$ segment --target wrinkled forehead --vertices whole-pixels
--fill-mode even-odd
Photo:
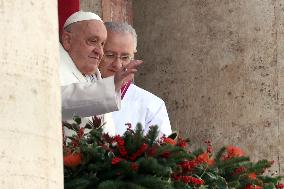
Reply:
[[[86,21],[82,21],[78,22],[72,24],[72,32],[76,33],[80,35],[97,36],[99,36],[105,39],[106,39],[107,35],[107,31],[103,23],[103,22],[96,20],[90,20]]]

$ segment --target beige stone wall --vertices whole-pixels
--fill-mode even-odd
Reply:
[[[57,1],[32,0],[20,1],[8,0],[10,1],[0,1],[0,68],[0,169],[0,189],[63,189],[62,143],[60,100],[60,90],[58,76],[58,44]]]
[[[284,170],[284,115],[283,111],[284,77],[284,40],[283,36],[284,10],[284,0],[219,0],[215,1],[205,0],[181,0],[177,1],[165,0],[133,0],[134,24],[138,34],[138,57],[146,61],[135,80],[139,85],[163,98],[166,102],[173,127],[181,132],[183,136],[190,136],[194,147],[202,144],[204,140],[211,140],[216,148],[228,144],[238,145],[244,149],[247,154],[252,156],[255,161],[261,158],[268,158],[276,161],[274,171]]]

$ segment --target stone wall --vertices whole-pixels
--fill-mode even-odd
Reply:
[[[97,13],[104,21],[113,21],[126,22],[130,24],[132,24],[133,19],[132,13],[133,15],[132,8],[132,0],[81,0],[80,3],[80,9],[85,11],[89,11]]]
[[[167,106],[173,128],[180,131],[183,136],[190,136],[193,146],[199,146],[206,140],[211,140],[216,148],[229,144],[237,145],[243,148],[247,154],[252,156],[256,160],[263,158],[268,158],[276,161],[273,171],[284,171],[284,114],[283,110],[284,78],[284,41],[283,37],[284,9],[284,0],[265,0],[218,0],[214,1],[206,0],[181,0],[177,1],[167,0],[133,0],[134,24],[138,34],[138,57],[143,59],[145,63],[139,71],[136,81],[139,85],[163,98]]]
[[[0,68],[0,131],[0,188],[13,189],[63,189],[62,140],[62,136],[60,102],[60,90],[58,76],[58,34],[57,1],[31,0],[24,1],[0,1]]]
[[[97,14],[101,17],[102,17],[102,0],[80,0],[80,9],[84,11],[88,11],[93,12]]]

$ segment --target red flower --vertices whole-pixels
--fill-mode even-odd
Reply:
[[[134,162],[132,163],[131,164],[131,168],[133,171],[137,171],[138,169],[138,164]]]
[[[92,116],[92,121],[94,128],[97,128],[101,126],[102,124],[102,118],[99,116]]]
[[[169,158],[170,154],[170,152],[166,151],[167,152],[164,152],[160,155],[165,158]]]
[[[185,172],[190,171],[190,170],[198,165],[199,164],[195,161],[194,160],[190,161],[185,161],[178,164],[181,166],[181,167],[184,173]]]
[[[114,137],[114,140],[117,142],[119,146],[123,146],[124,144],[124,140],[118,135]]]
[[[120,146],[122,147],[118,147],[120,148],[118,149],[121,155],[123,156],[127,156],[128,153],[127,152],[124,146]]]
[[[276,188],[279,189],[283,189],[284,188],[284,184],[278,183],[280,184],[276,185]]]
[[[256,180],[257,176],[256,173],[250,173],[249,175],[248,173],[248,178],[250,178],[252,180]]]
[[[144,143],[143,143],[139,149],[133,154],[132,155],[130,158],[130,160],[134,161],[135,159],[136,161],[137,157],[141,156],[146,150],[148,147],[148,145]]]
[[[180,146],[180,147],[184,148],[188,147],[188,142],[187,141],[180,138],[179,138],[177,143],[176,146]]]
[[[191,181],[191,176],[180,176],[180,178],[179,178],[182,182],[186,183],[190,183]]]
[[[196,161],[199,163],[207,163],[209,165],[213,165],[214,164],[214,160],[210,158],[208,153],[206,152],[201,154],[196,158]]]
[[[118,157],[114,157],[112,160],[111,164],[112,162],[112,166],[113,165],[117,164],[122,161],[122,158]]]
[[[262,187],[257,185],[246,185],[246,188],[244,189],[262,189]]]
[[[174,139],[170,138],[164,138],[163,142],[167,144],[176,145],[176,141]]]
[[[103,133],[102,137],[103,139],[104,140],[106,141],[104,142],[111,143],[112,143],[112,137],[110,137],[108,133]]]
[[[114,137],[114,141],[116,141],[118,145],[118,149],[120,154],[123,156],[127,156],[128,153],[127,150],[126,150],[124,145],[125,143],[122,137],[118,135]]]
[[[82,137],[83,137],[84,133],[84,128],[80,128],[77,132],[77,135],[71,142],[72,147],[75,148],[79,146],[79,142]]]
[[[80,128],[77,133],[78,139],[81,139],[83,137],[85,128]]]
[[[179,180],[181,176],[175,175],[177,174],[172,174],[171,177],[171,179],[175,181]]]
[[[203,185],[204,183],[205,182],[201,179],[190,176],[180,176],[179,180],[180,180],[185,183],[192,183],[196,185]]]
[[[79,140],[77,139],[75,139],[71,141],[72,147],[74,148],[78,147],[79,143]]]
[[[227,155],[226,155],[222,158],[225,160],[235,157],[240,157],[244,156],[244,152],[238,147],[232,146],[227,146],[226,151],[227,149]]]
[[[240,174],[244,172],[245,170],[246,172],[246,167],[242,166],[240,167],[239,167],[234,170],[234,174]]]
[[[150,156],[154,156],[155,155],[157,151],[157,147],[152,147],[150,148],[149,148],[147,153],[149,157]]]
[[[204,183],[204,181],[203,180],[198,178],[192,177],[191,180],[192,183],[198,185],[203,185]]]
[[[212,145],[210,141],[205,141],[205,142],[207,145],[207,153],[212,153],[213,149]]]
[[[139,151],[139,155],[140,155],[145,152],[148,147],[148,145],[147,144],[143,143],[138,151]]]
[[[64,161],[64,166],[69,167],[74,167],[80,164],[81,162],[81,155],[78,151],[78,153],[75,153],[67,152],[66,156],[65,154],[63,159]]]

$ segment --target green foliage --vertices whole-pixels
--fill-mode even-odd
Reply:
[[[105,181],[101,183],[100,183],[97,188],[98,189],[147,189],[147,188],[140,186],[131,182],[121,181]]]
[[[140,174],[146,174],[158,176],[163,177],[169,177],[171,173],[171,167],[167,166],[164,166],[158,159],[151,157],[149,158],[140,158],[138,162],[139,166],[139,170],[138,170]]]
[[[141,175],[140,177],[136,177],[134,180],[134,182],[146,188],[153,189],[151,188],[160,189],[173,189],[172,185],[169,181],[165,180],[162,179],[156,176],[146,175]]]
[[[264,171],[271,166],[272,162],[266,160],[262,160],[255,163],[250,161],[249,157],[244,156],[242,151],[239,148],[230,146],[221,148],[215,155],[202,149],[198,149],[190,152],[186,149],[186,145],[181,145],[188,141],[178,137],[176,133],[172,134],[169,138],[165,137],[157,138],[158,134],[158,127],[153,125],[145,136],[141,124],[137,125],[135,130],[128,128],[124,135],[111,137],[102,133],[102,127],[97,125],[98,120],[88,123],[85,128],[91,129],[88,133],[84,133],[84,129],[80,128],[81,120],[77,117],[72,124],[64,123],[63,125],[75,131],[77,135],[68,138],[69,140],[64,139],[64,161],[71,158],[74,162],[70,164],[65,163],[64,170],[64,177],[65,189],[172,189],[241,189],[256,185],[266,189],[274,188],[278,184],[282,177],[263,176]],[[80,155],[77,159],[71,156],[75,154]]]
[[[158,127],[156,124],[155,126],[151,126],[148,132],[145,137],[146,142],[151,146],[154,144],[158,136]]]

